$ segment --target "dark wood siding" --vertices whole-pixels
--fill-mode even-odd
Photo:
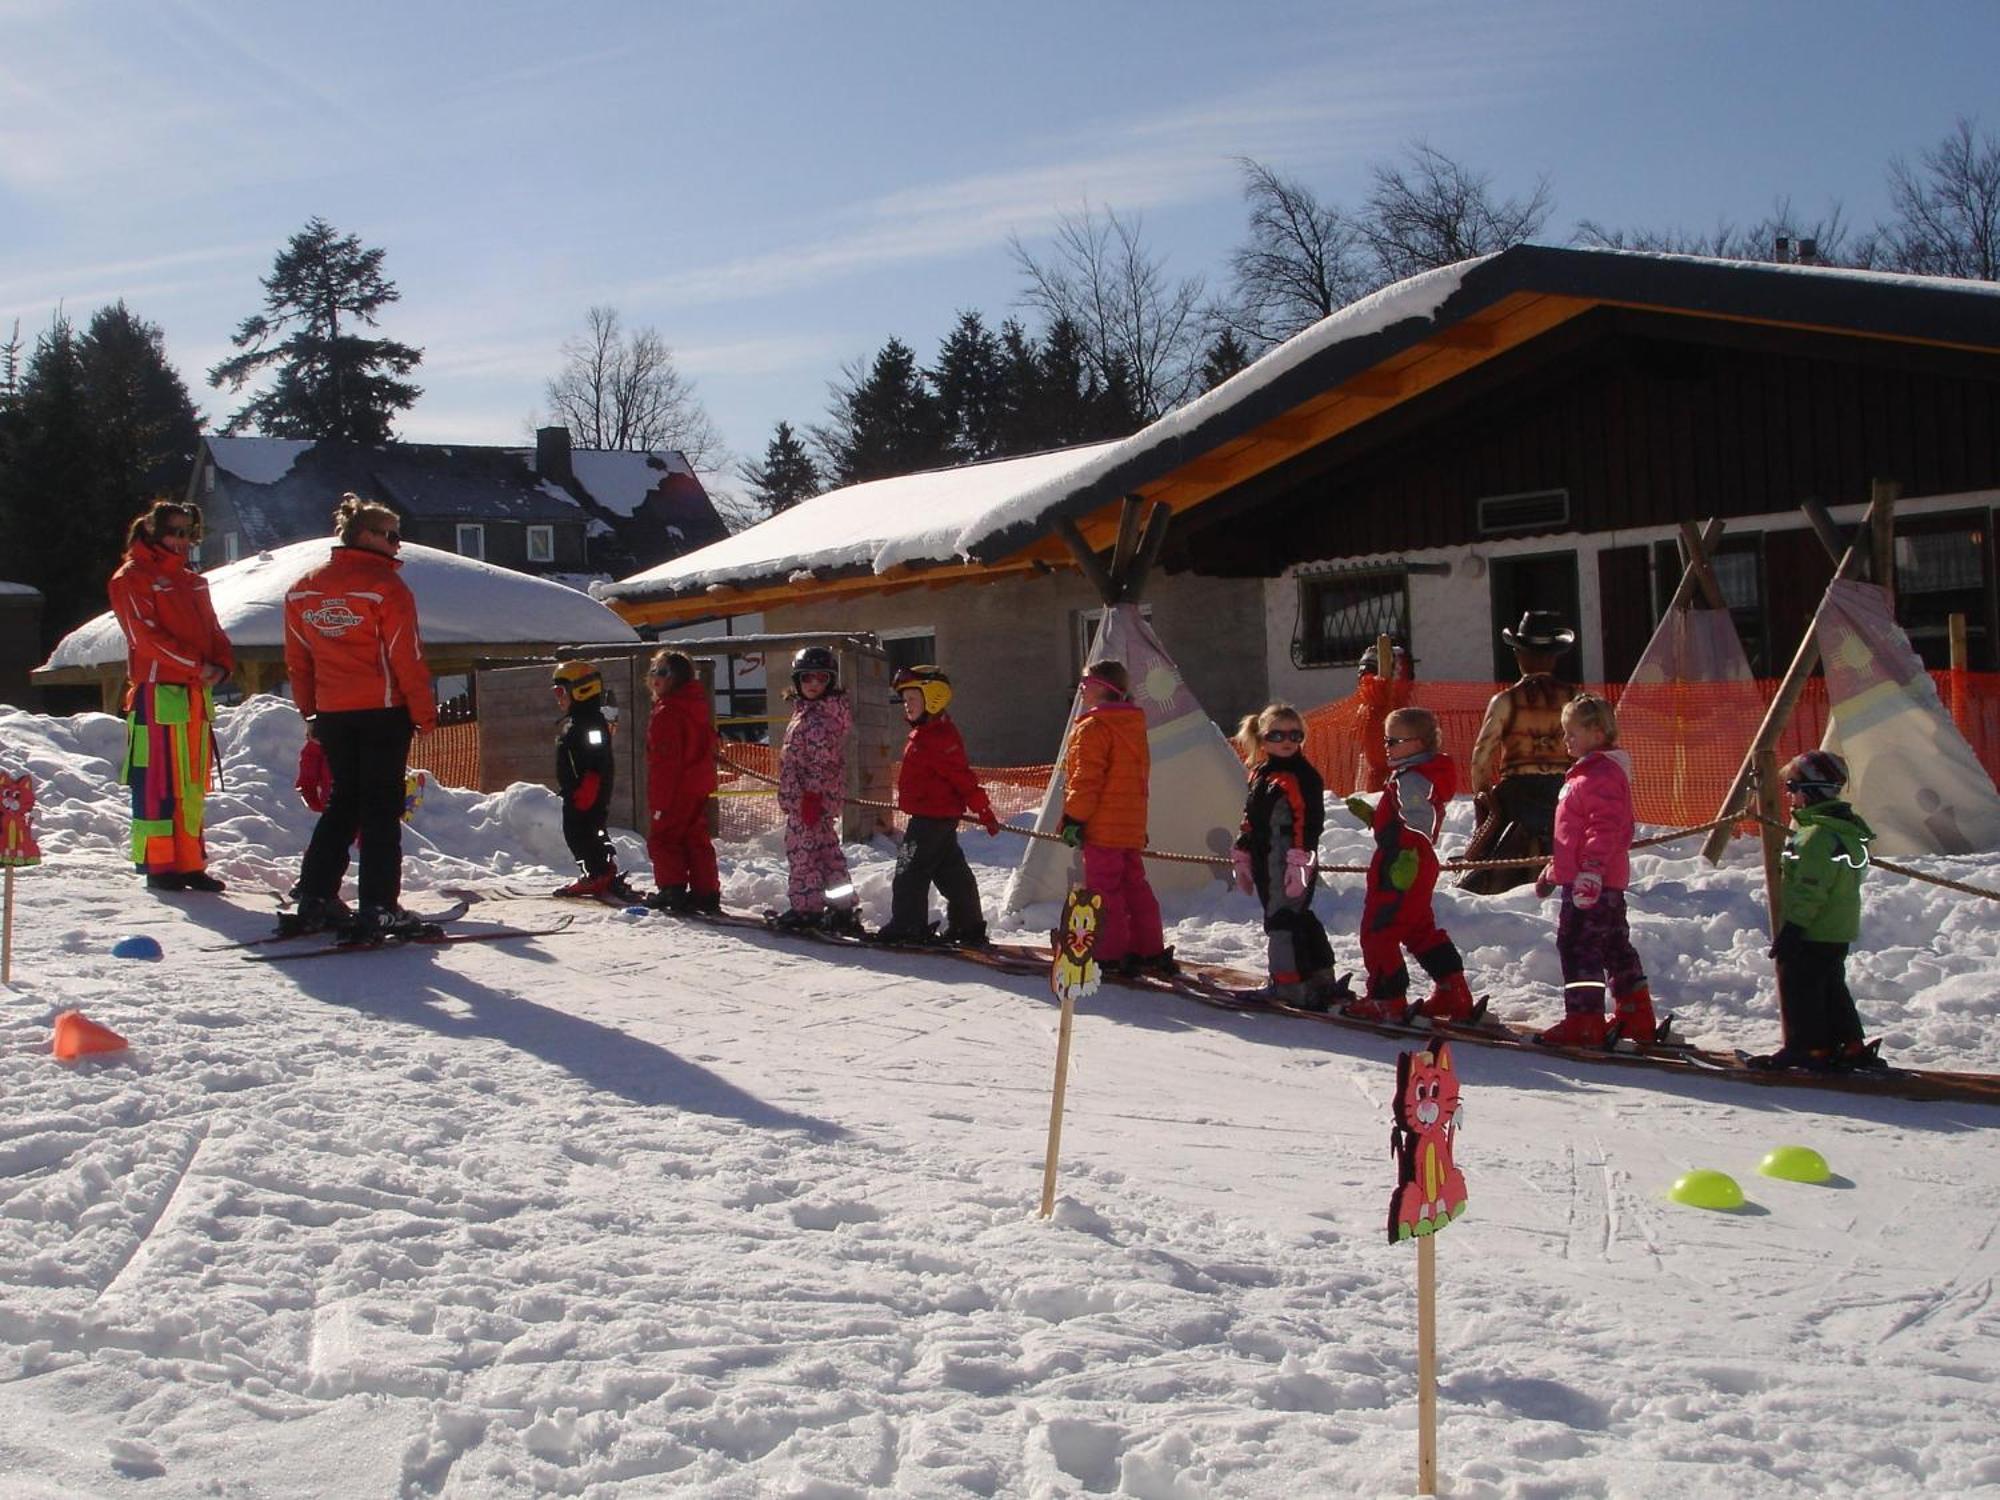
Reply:
[[[1628,678],[1647,644],[1655,622],[1650,589],[1650,548],[1640,545],[1604,549],[1597,556],[1605,679],[1621,682]]]
[[[1479,498],[1558,487],[1569,492],[1572,529],[1590,532],[1791,510],[1808,496],[1833,504],[1865,501],[1874,478],[1896,479],[1910,496],[2000,487],[2000,362],[1973,354],[1601,308],[1196,509],[1180,520],[1167,555],[1168,566],[1224,575],[1274,574],[1291,562],[1476,542]]]

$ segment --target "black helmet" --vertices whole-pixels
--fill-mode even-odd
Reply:
[[[952,693],[949,676],[940,667],[925,664],[899,668],[892,679],[892,691],[898,699],[905,690],[914,689],[921,693],[925,714],[934,716],[944,711],[951,700]]]
[[[801,676],[807,673],[823,673],[829,677],[829,688],[839,687],[839,674],[837,657],[831,648],[823,645],[809,645],[798,650],[792,658],[791,679],[794,689],[798,689]]]

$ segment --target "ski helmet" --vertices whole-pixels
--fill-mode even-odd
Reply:
[[[942,713],[951,701],[952,693],[949,677],[942,669],[934,665],[923,664],[897,669],[892,682],[892,689],[898,700],[905,690],[914,689],[920,691],[925,715],[931,716]]]
[[[1848,768],[1843,758],[1833,752],[1817,750],[1803,753],[1785,764],[1781,773],[1782,779],[1788,787],[1805,794],[1810,800],[1816,801],[1834,798],[1845,786],[1849,778]]]
[[[570,660],[559,664],[552,673],[553,684],[566,690],[573,702],[581,703],[600,697],[603,691],[603,680],[600,671],[593,663],[582,660]]]
[[[809,645],[798,650],[793,657],[791,669],[791,678],[794,689],[798,689],[801,677],[808,673],[821,673],[829,677],[829,689],[839,687],[839,674],[837,657],[831,648],[823,645]]]

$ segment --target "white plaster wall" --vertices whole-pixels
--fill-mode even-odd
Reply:
[[[1493,626],[1487,564],[1491,558],[1572,551],[1576,554],[1581,619],[1576,622],[1585,649],[1584,674],[1593,679],[1602,672],[1602,613],[1597,556],[1603,550],[1678,537],[1677,525],[1592,534],[1572,532],[1480,541],[1472,545],[1340,558],[1345,565],[1400,561],[1450,564],[1450,576],[1412,575],[1409,582],[1412,639],[1421,678],[1437,681],[1486,681],[1492,677]],[[1308,708],[1344,697],[1353,690],[1353,665],[1301,668],[1292,665],[1291,645],[1298,612],[1297,568],[1266,582],[1264,597],[1266,649],[1272,697]],[[2000,490],[1900,499],[1895,509],[1901,517],[2000,505]],[[1807,522],[1794,510],[1729,519],[1726,535],[1805,529]],[[1867,513],[1865,502],[1830,508],[1837,525],[1852,527]]]

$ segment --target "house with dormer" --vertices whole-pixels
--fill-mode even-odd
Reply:
[[[532,449],[465,444],[393,443],[378,445],[255,437],[204,436],[187,497],[202,508],[206,528],[199,561],[209,568],[331,533],[331,514],[343,493],[352,492],[394,508],[410,541],[582,588],[593,580],[624,576],[722,539],[728,531],[691,467],[678,451],[575,451],[565,428],[542,428]]]

